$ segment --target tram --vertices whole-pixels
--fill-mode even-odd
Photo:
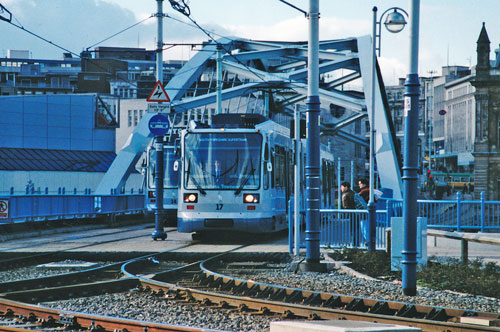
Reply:
[[[445,193],[449,195],[453,191],[459,190],[466,193],[473,192],[474,188],[474,178],[472,173],[453,173],[434,171],[427,171],[427,178],[425,184],[427,191],[434,195],[435,199],[441,199]]]
[[[177,135],[166,136],[167,139],[163,145],[164,153],[164,189],[163,193],[164,225],[169,226],[177,226],[177,220],[178,190],[179,181],[178,162],[180,158],[179,140]],[[155,183],[156,163],[156,150],[153,143],[146,149],[145,168],[144,180],[145,188],[145,206],[148,212],[154,212],[156,209],[156,187]]]
[[[276,232],[288,228],[287,217],[288,202],[293,192],[293,180],[294,160],[293,141],[290,137],[289,129],[257,114],[222,114],[214,117],[210,127],[195,127],[181,131],[181,176],[179,184],[178,225],[178,232],[196,232],[192,238],[199,238],[203,235],[210,232],[238,231],[248,233],[265,233]],[[325,201],[333,201],[327,198],[325,193],[333,190],[323,190]],[[324,176],[331,173],[323,172]]]

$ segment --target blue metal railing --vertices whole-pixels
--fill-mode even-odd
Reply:
[[[440,229],[455,231],[472,230],[484,232],[487,231],[500,231],[500,201],[486,201],[484,192],[481,193],[479,201],[469,200],[462,200],[462,192],[457,192],[457,200],[418,200],[418,217],[427,217],[427,228]],[[402,216],[402,200],[395,200],[389,199],[388,201],[392,205],[391,216]]]
[[[144,194],[124,194],[122,195],[25,195],[0,196],[0,223],[9,223],[33,221],[83,218],[92,218],[101,215],[138,214],[144,211]]]
[[[418,217],[427,217],[427,228],[434,229],[443,229],[453,231],[473,230],[482,232],[489,231],[500,231],[500,201],[486,201],[483,192],[479,201],[463,200],[461,192],[457,192],[457,200],[418,200]],[[367,210],[354,210],[320,209],[320,216],[321,234],[319,246],[329,248],[352,247],[365,248]],[[403,200],[381,198],[377,203],[378,207],[377,212],[376,249],[383,249],[386,245],[385,230],[391,226],[391,217],[402,217],[403,205]],[[289,209],[289,239],[290,253],[292,253],[294,244],[293,231],[293,197]],[[301,234],[305,234],[305,221],[301,219]],[[305,242],[303,235],[299,246],[303,247]],[[301,217],[305,211],[301,211]]]

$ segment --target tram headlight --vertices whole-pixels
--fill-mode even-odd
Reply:
[[[243,197],[243,202],[246,203],[259,203],[260,199],[260,195],[258,194],[244,194]]]
[[[197,203],[198,199],[198,195],[195,193],[185,193],[184,196],[184,202],[187,203]]]

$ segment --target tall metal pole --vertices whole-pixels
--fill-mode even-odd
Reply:
[[[417,234],[417,208],[418,150],[419,92],[418,61],[420,0],[410,0],[410,47],[409,72],[405,84],[404,112],[405,126],[403,180],[404,184],[403,201],[403,239],[402,282],[403,294],[411,296],[415,296],[417,291],[416,285],[417,249],[416,232]]]
[[[163,0],[157,0],[157,35],[158,41],[157,39],[156,60],[156,76],[157,80],[159,80],[163,83],[163,58],[162,54],[163,44],[163,20],[162,22],[163,16]]]
[[[341,159],[342,158],[338,157],[337,177],[337,189],[338,193],[337,208],[338,209],[340,210],[342,206],[341,205],[342,192],[341,191]]]
[[[319,86],[319,0],[310,0],[308,17],[309,21],[308,64],[308,95],[306,115],[307,121],[307,140],[306,144],[307,152],[307,161],[305,169],[306,185],[306,265],[309,270],[313,270],[320,267],[320,252],[319,248],[320,240],[320,204],[321,194],[320,171],[320,151],[319,147],[320,143],[319,121],[320,111]]]
[[[295,118],[295,159],[295,171],[294,194],[294,245],[294,254],[299,257],[300,254],[300,200],[301,195],[300,188],[301,150],[300,125],[300,117],[299,106],[297,103],[295,106],[294,118]]]
[[[156,240],[160,238],[164,240],[168,237],[164,230],[163,210],[164,184],[164,161],[163,140],[163,136],[155,136],[156,159],[155,180],[156,207],[155,214],[155,230],[152,234],[152,238]],[[156,75],[157,81],[163,81],[163,62],[162,58],[163,38],[163,26],[162,22],[163,16],[163,9],[162,11],[163,0],[157,0],[157,14],[158,22],[157,26],[158,28],[157,32],[158,36],[156,55]]]
[[[432,70],[428,72],[431,74],[430,101],[427,115],[428,117],[428,140],[429,156],[428,169],[429,173],[431,170],[431,166],[432,144],[432,128],[433,130],[432,121],[433,117],[432,116],[432,112],[434,108],[434,104],[433,100],[434,96],[433,77],[433,75],[436,71]]]
[[[216,114],[222,114],[222,46],[218,43],[216,50],[216,73],[217,77],[216,84]]]
[[[370,141],[369,176],[369,191],[368,214],[369,218],[368,227],[368,250],[371,251],[375,250],[376,222],[376,205],[374,201],[374,192],[375,174],[374,170],[375,166],[375,96],[376,88],[375,90],[376,80],[376,53],[377,35],[376,31],[377,25],[377,7],[373,6],[373,29],[372,54],[371,100],[370,125]]]

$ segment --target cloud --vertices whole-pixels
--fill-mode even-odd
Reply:
[[[18,1],[8,0],[3,4],[13,14],[13,23],[23,26],[27,30],[32,32],[64,48],[76,53],[91,45],[136,22],[134,14],[130,11],[113,4],[98,0],[54,0]],[[32,51],[33,57],[56,58],[62,54],[62,50],[27,33],[10,25],[7,32],[3,37],[2,44],[12,49],[24,49]],[[117,45],[126,42],[130,45],[130,34],[126,36],[118,36],[111,42]]]
[[[296,41],[300,40],[304,41],[308,39],[308,20],[302,16],[299,16],[294,18],[281,21],[273,24],[256,26],[252,25],[221,25],[222,29],[228,32],[232,35],[250,39],[282,41]],[[345,38],[349,36],[357,36],[365,34],[369,31],[369,23],[362,20],[348,20],[337,18],[327,17],[319,19],[320,25],[320,39],[332,39]]]

